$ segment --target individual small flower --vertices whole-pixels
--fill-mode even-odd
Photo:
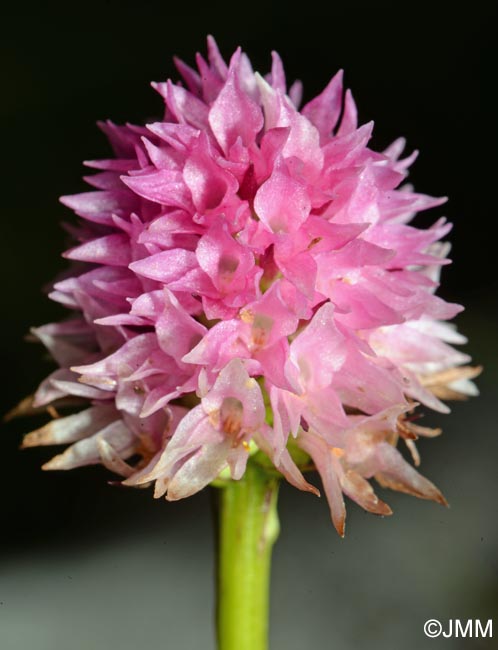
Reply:
[[[202,398],[200,404],[192,408],[177,427],[174,435],[158,458],[154,458],[141,474],[128,480],[128,484],[139,484],[156,480],[155,497],[161,496],[167,491],[169,500],[176,500],[193,494],[214,480],[228,463],[232,477],[238,481],[244,473],[249,454],[250,440],[265,425],[265,409],[260,387],[255,379],[250,377],[241,360],[235,359],[227,364],[219,374],[214,384]]]
[[[173,500],[192,495],[214,480],[241,479],[251,454],[256,462],[269,463],[299,489],[319,493],[301,474],[306,469],[318,469],[338,533],[345,534],[344,494],[369,511],[386,516],[392,510],[375,494],[370,478],[390,488],[445,503],[440,491],[406,461],[396,447],[399,437],[406,441],[416,466],[420,461],[414,440],[441,432],[416,423],[418,404],[447,413],[444,401],[476,393],[468,356],[450,346],[466,342],[448,323],[462,308],[436,297],[441,266],[447,263],[448,245],[441,242],[451,228],[443,218],[426,230],[410,225],[415,214],[445,201],[413,192],[404,182],[416,154],[401,159],[404,143],[401,138],[380,154],[368,148],[373,124],[358,125],[356,107],[349,89],[344,94],[341,72],[300,111],[301,83],[288,87],[280,58],[274,52],[269,75],[255,74],[246,55],[238,49],[227,65],[212,38],[208,38],[208,60],[198,54],[196,70],[177,60],[183,81],[152,84],[164,100],[164,117],[144,126],[100,124],[114,151],[113,158],[85,163],[96,172],[85,179],[95,190],[61,199],[80,217],[71,230],[75,245],[64,254],[73,264],[54,285],[51,297],[71,310],[67,320],[33,329],[60,367],[41,384],[30,408],[46,408],[55,419],[25,437],[24,446],[65,443],[71,445],[43,467],[61,470],[100,462],[123,478],[127,486],[155,482],[155,494]],[[82,410],[60,418],[60,409],[80,405]]]

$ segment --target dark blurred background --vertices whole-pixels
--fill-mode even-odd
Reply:
[[[449,203],[420,219],[428,224],[444,213],[455,223],[452,239],[454,265],[445,269],[441,296],[467,305],[457,324],[470,339],[467,349],[487,369],[479,381],[482,397],[455,406],[450,416],[430,416],[425,420],[445,427],[443,437],[421,443],[422,471],[439,485],[452,505],[450,509],[393,493],[384,495],[395,511],[393,518],[378,520],[349,503],[347,539],[339,540],[329,522],[326,502],[284,487],[281,499],[281,536],[275,550],[272,599],[272,650],[359,649],[492,648],[492,642],[479,639],[426,639],[421,628],[425,619],[493,618],[498,636],[497,434],[493,408],[497,402],[496,205],[496,77],[493,44],[496,39],[493,3],[478,0],[460,7],[451,2],[302,2],[132,2],[108,1],[79,3],[17,2],[2,10],[2,211],[2,413],[31,391],[51,368],[41,348],[23,341],[29,327],[58,319],[62,313],[40,290],[61,268],[65,237],[59,223],[70,215],[57,201],[58,196],[84,190],[82,160],[107,156],[107,145],[95,125],[96,119],[139,122],[159,115],[163,106],[148,82],[177,76],[171,60],[174,53],[192,64],[196,50],[205,51],[205,34],[213,33],[227,59],[239,43],[248,52],[257,70],[267,72],[272,48],[281,53],[289,79],[300,78],[305,83],[305,99],[317,94],[339,67],[343,67],[364,121],[376,120],[374,147],[383,148],[401,134],[421,153],[410,177],[419,191],[451,197]],[[213,650],[213,537],[209,491],[175,505],[153,501],[150,492],[111,488],[106,472],[97,468],[45,474],[38,468],[50,455],[50,450],[17,451],[21,436],[32,423],[20,421],[3,425],[0,437],[2,466],[0,586],[0,649],[5,650],[67,650],[152,648]]]

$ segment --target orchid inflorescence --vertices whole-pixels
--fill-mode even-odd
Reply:
[[[349,89],[344,94],[341,71],[300,111],[301,83],[295,82],[288,91],[280,57],[273,52],[271,72],[264,77],[254,72],[246,55],[238,48],[227,66],[212,38],[208,38],[208,61],[198,54],[196,71],[180,60],[175,61],[184,83],[153,83],[166,105],[163,119],[145,126],[100,124],[114,151],[114,158],[84,163],[98,172],[84,179],[96,190],[61,199],[81,218],[69,229],[77,245],[64,254],[73,263],[49,295],[73,312],[67,320],[32,330],[60,366],[39,387],[30,408],[46,408],[56,417],[26,437],[23,445],[70,444],[65,451],[45,464],[44,469],[66,469],[100,463],[122,477],[125,485],[155,484],[155,496],[175,500],[192,495],[214,481],[239,480],[250,457],[282,475],[297,488],[319,494],[302,473],[309,468],[318,469],[336,529],[343,536],[345,518],[344,493],[371,513],[390,515],[390,507],[377,497],[368,479],[375,477],[381,485],[443,503],[443,496],[395,447],[401,437],[419,465],[414,439],[441,432],[416,423],[416,408],[420,403],[442,413],[449,410],[442,401],[476,393],[471,380],[479,371],[465,365],[470,358],[449,345],[466,342],[447,321],[462,309],[434,295],[450,245],[440,241],[451,229],[443,217],[427,230],[409,225],[416,212],[440,205],[445,200],[416,193],[403,183],[416,154],[400,159],[405,141],[397,140],[381,154],[368,149],[373,123],[358,126],[356,107]],[[82,405],[83,409],[61,417],[60,409]]]

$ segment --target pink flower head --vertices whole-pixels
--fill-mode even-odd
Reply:
[[[80,217],[73,233],[76,245],[64,254],[74,264],[54,285],[51,297],[71,310],[69,319],[32,330],[60,365],[36,391],[33,407],[49,407],[55,419],[25,438],[24,446],[65,443],[71,445],[43,467],[61,470],[100,462],[134,486],[155,481],[155,495],[174,500],[194,494],[215,479],[241,479],[249,457],[268,459],[297,488],[319,493],[302,475],[302,470],[314,466],[320,474],[336,529],[344,534],[344,493],[368,511],[384,515],[392,511],[375,493],[369,480],[424,498],[445,502],[437,488],[414,469],[395,448],[401,436],[419,465],[414,439],[439,433],[414,423],[414,411],[419,403],[441,412],[449,411],[443,400],[476,393],[467,357],[450,346],[465,341],[447,321],[462,309],[434,295],[449,247],[440,241],[451,229],[443,218],[424,231],[409,224],[417,211],[440,205],[444,200],[415,193],[403,184],[415,155],[400,159],[405,142],[401,139],[379,154],[368,147],[373,124],[358,126],[356,106],[339,72],[319,95],[300,109],[301,84],[287,85],[281,60],[274,52],[271,71],[266,77],[254,72],[247,56],[238,49],[227,65],[212,39],[208,38],[208,61],[198,54],[196,70],[177,60],[183,81],[152,84],[164,100],[164,117],[144,126],[100,124],[114,151],[114,157],[85,163],[97,172],[85,179],[95,190],[61,199]],[[81,411],[60,418],[54,409],[77,404],[87,405]]]

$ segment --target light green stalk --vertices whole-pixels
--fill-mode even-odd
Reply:
[[[269,592],[272,547],[278,536],[279,526],[277,511],[277,500],[279,479],[251,460],[241,481],[229,481],[220,489],[217,624],[219,650],[268,650]]]

